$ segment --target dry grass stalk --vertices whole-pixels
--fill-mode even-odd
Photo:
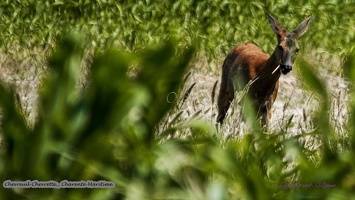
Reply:
[[[192,90],[196,84],[198,82],[194,82],[186,91],[184,94],[179,107],[181,108],[189,96]]]

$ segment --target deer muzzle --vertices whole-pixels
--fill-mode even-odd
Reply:
[[[292,65],[280,65],[281,73],[285,75],[290,72],[292,71]]]

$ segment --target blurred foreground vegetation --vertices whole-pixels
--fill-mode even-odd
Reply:
[[[8,66],[26,72],[28,65],[46,65],[46,74],[41,82],[35,123],[30,124],[18,101],[15,90],[4,83],[0,83],[1,133],[7,150],[0,154],[0,180],[24,181],[28,180],[53,181],[105,180],[115,182],[115,188],[57,189],[13,189],[0,187],[0,199],[264,199],[355,199],[355,181],[355,96],[352,84],[355,80],[354,22],[353,13],[354,1],[299,1],[295,2],[285,1],[173,1],[123,1],[119,3],[115,1],[2,1],[0,5],[0,25],[3,32],[0,37],[1,58],[18,60],[27,64]],[[299,56],[298,65],[301,78],[321,101],[318,111],[312,118],[315,129],[293,137],[282,131],[264,134],[256,128],[237,139],[225,139],[213,124],[194,117],[178,121],[179,113],[174,112],[186,95],[181,93],[184,82],[184,74],[195,60],[206,60],[214,62],[236,43],[252,40],[269,52],[274,46],[275,39],[264,16],[264,10],[271,12],[288,28],[292,29],[308,15],[312,15],[312,24],[300,46],[306,48]],[[344,67],[342,72],[350,83],[349,118],[344,128],[346,135],[340,137],[329,122],[329,93],[308,60],[303,58],[313,49],[321,49],[340,58]],[[78,86],[84,64],[89,69],[84,88]],[[316,142],[315,148],[304,147],[303,142],[312,137]],[[63,37],[66,32],[80,32],[81,38],[74,34]],[[93,52],[89,62],[86,57],[88,51]],[[176,94],[177,99],[171,101],[169,94]]]
[[[224,140],[213,124],[194,118],[177,123],[165,121],[164,129],[160,127],[169,112],[179,101],[167,102],[167,95],[172,92],[179,94],[182,78],[193,55],[194,48],[178,48],[172,40],[160,48],[147,49],[137,54],[127,54],[112,49],[94,57],[87,88],[81,90],[76,86],[82,60],[83,44],[76,36],[70,36],[61,41],[56,50],[49,60],[49,73],[43,82],[39,100],[38,117],[33,128],[28,125],[16,102],[14,93],[1,83],[0,90],[0,105],[3,113],[2,130],[7,149],[1,156],[0,171],[2,180],[24,180],[57,181],[103,180],[115,182],[115,188],[57,189],[15,189],[0,187],[0,199],[84,199],[331,199],[342,199],[355,198],[355,152],[352,148],[355,144],[355,101],[351,102],[351,119],[347,125],[348,133],[346,145],[342,145],[337,135],[329,124],[327,94],[322,83],[304,60],[300,61],[301,73],[312,90],[325,100],[314,118],[316,129],[303,135],[287,136],[284,132],[265,134],[255,128],[239,139]],[[321,145],[312,151],[302,145],[300,141],[309,136],[319,139]],[[132,77],[129,72],[132,65],[139,65],[139,71]],[[355,54],[347,59],[349,66],[354,66]],[[355,82],[355,68],[351,68],[349,78]],[[185,138],[173,137],[178,132],[188,133]]]

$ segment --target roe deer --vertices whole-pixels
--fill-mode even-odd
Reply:
[[[262,123],[264,130],[268,130],[269,126],[269,121],[271,117],[271,108],[277,96],[279,85],[279,77],[283,74],[285,75],[292,70],[292,65],[299,50],[297,41],[305,32],[312,16],[310,16],[300,23],[296,29],[290,32],[283,28],[276,19],[266,12],[266,14],[270,25],[277,38],[277,44],[275,49],[271,56],[262,52],[262,51],[259,47],[252,43],[247,43],[239,45],[229,52],[222,66],[222,73],[220,89],[218,99],[218,111],[217,122],[222,123],[233,99],[236,91],[240,91],[248,84],[249,88],[247,93],[257,112],[258,118],[262,117]]]

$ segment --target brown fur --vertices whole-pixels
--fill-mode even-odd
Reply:
[[[299,49],[297,41],[305,32],[310,21],[310,17],[303,21],[296,29],[291,32],[289,32],[280,25],[277,20],[270,15],[266,13],[271,27],[277,37],[278,43],[274,51],[271,56],[262,52],[262,50],[256,45],[252,43],[246,43],[237,46],[229,52],[222,66],[222,73],[220,89],[218,99],[218,111],[217,122],[222,123],[233,99],[234,99],[235,91],[242,91],[248,84],[249,88],[247,93],[259,117],[262,117],[262,124],[267,130],[269,125],[269,121],[271,117],[271,108],[277,96],[279,85],[279,79],[281,73],[286,74],[292,70],[292,65]]]
[[[218,100],[219,114],[217,118],[217,122],[222,122],[229,107],[231,102],[234,98],[235,91],[239,91],[245,88],[246,84],[250,81],[256,80],[250,86],[248,92],[249,96],[253,102],[256,110],[260,116],[269,115],[263,119],[263,123],[267,124],[268,119],[271,118],[271,108],[276,98],[279,85],[278,80],[281,74],[278,70],[271,76],[264,77],[263,74],[266,70],[272,72],[266,64],[270,56],[262,52],[260,48],[254,44],[250,43],[245,43],[234,48],[228,55],[222,67],[222,80]]]

